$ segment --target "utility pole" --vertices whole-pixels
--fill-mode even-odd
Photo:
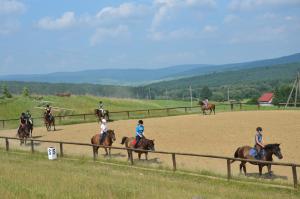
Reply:
[[[287,108],[287,106],[288,106],[292,96],[294,90],[295,88],[295,92],[294,107],[298,106],[297,105],[298,94],[298,90],[300,94],[300,75],[298,71],[297,75],[296,80],[295,80],[291,91],[289,95],[288,99],[286,103],[285,108]]]
[[[229,86],[227,89],[227,97],[228,103],[230,99],[229,90]]]
[[[149,86],[149,100],[151,100],[151,88]]]
[[[193,102],[192,93],[192,88],[190,84],[189,91],[190,89],[190,93],[191,105],[191,109],[192,107],[192,100]]]

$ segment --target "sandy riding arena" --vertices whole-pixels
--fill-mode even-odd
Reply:
[[[161,151],[180,152],[219,155],[232,157],[237,147],[244,145],[248,145],[253,146],[256,126],[261,126],[265,132],[263,134],[265,143],[280,143],[283,159],[279,160],[274,156],[274,160],[278,162],[287,162],[300,163],[300,111],[279,111],[254,111],[236,112],[218,113],[215,115],[191,115],[144,119],[145,131],[145,136],[150,139],[155,139],[155,149]],[[82,124],[61,126],[57,126],[57,131],[46,132],[45,127],[35,128],[33,134],[34,137],[38,139],[90,143],[91,136],[99,132],[99,124],[95,123]],[[192,169],[196,171],[203,170],[211,171],[221,174],[226,174],[226,160],[221,160],[201,158],[176,156],[177,164],[177,169]],[[135,127],[138,120],[123,120],[109,123],[109,128],[115,130],[117,141],[112,145],[122,147],[120,143],[123,136],[133,136],[135,133]],[[274,178],[277,180],[292,181],[292,172],[290,167],[273,166]],[[151,165],[172,166],[172,160],[170,155],[149,154],[148,158]],[[64,145],[64,154],[76,154],[92,156],[92,149],[89,147],[69,145]],[[112,150],[112,158],[116,158],[126,160],[126,152],[119,150]],[[30,146],[19,146],[19,142],[11,141],[10,149],[19,148],[30,151]],[[259,172],[257,166],[247,164],[247,171],[254,176]],[[16,129],[0,131],[0,136],[16,136]],[[34,147],[38,150],[46,152],[46,148],[51,145],[47,143],[39,143]],[[235,176],[239,173],[239,162],[233,163],[232,171]],[[4,140],[0,140],[1,147],[4,147]],[[104,151],[100,148],[100,155]],[[263,172],[268,171],[265,166]],[[136,153],[133,157],[137,158]],[[56,146],[58,150],[60,146]]]

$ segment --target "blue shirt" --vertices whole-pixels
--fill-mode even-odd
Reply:
[[[256,135],[260,144],[262,141],[262,134],[258,133],[256,133],[255,140],[256,145],[257,144],[256,139]]]
[[[138,126],[137,124],[136,131],[136,136],[143,136],[144,130],[144,126],[139,124]]]

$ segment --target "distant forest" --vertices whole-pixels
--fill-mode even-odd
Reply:
[[[272,66],[247,69],[215,73],[187,78],[160,82],[143,86],[134,87],[128,86],[99,85],[95,84],[82,84],[60,83],[46,83],[28,82],[6,81],[0,81],[0,85],[2,85],[2,94],[5,87],[11,94],[22,94],[26,88],[30,94],[47,95],[55,95],[61,93],[69,93],[79,95],[83,95],[87,94],[91,95],[107,97],[146,99],[189,99],[191,93],[194,98],[202,99],[207,97],[212,100],[219,101],[227,100],[228,94],[228,90],[230,99],[238,100],[247,99],[254,101],[264,92],[273,92],[277,93],[277,101],[284,101],[291,89],[291,85],[296,77],[297,72],[300,71],[300,63],[294,63],[292,64],[285,64]]]

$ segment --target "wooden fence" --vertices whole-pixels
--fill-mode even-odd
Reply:
[[[158,151],[151,151],[135,149],[130,148],[116,147],[111,146],[111,147],[106,146],[106,147],[103,146],[84,143],[68,142],[56,141],[44,140],[34,139],[30,139],[31,152],[34,153],[35,149],[34,146],[34,142],[43,142],[59,144],[60,148],[59,154],[61,158],[62,157],[64,156],[63,145],[66,144],[73,145],[77,145],[91,147],[97,146],[101,148],[108,148],[121,150],[125,150],[130,154],[130,162],[132,166],[134,164],[132,151],[136,151],[147,152],[152,153],[170,155],[171,157],[174,173],[177,169],[176,158],[176,156],[182,156],[197,157],[217,159],[221,159],[226,160],[227,174],[227,178],[229,181],[232,177],[231,168],[231,161],[243,161],[255,163],[259,163],[273,165],[284,166],[291,167],[291,172],[292,170],[294,188],[296,189],[298,188],[297,167],[300,167],[300,164],[290,163],[284,163],[265,161],[236,158],[228,157],[224,156],[208,155],[203,154],[183,153],[172,152]],[[5,139],[5,145],[6,151],[9,151],[9,140],[11,139],[16,140],[20,140],[19,138],[9,137],[0,136],[0,138]],[[96,155],[93,151],[93,159],[96,160]]]
[[[196,112],[201,112],[201,110],[199,106],[189,106],[187,107],[175,107],[169,108],[149,109],[133,110],[109,112],[110,117],[114,115],[120,114],[124,114],[126,116],[121,119],[128,119],[132,118],[133,113],[138,112],[144,112],[145,117],[151,117],[152,115],[156,115],[153,113],[156,112],[160,111],[164,112],[164,115],[168,116],[172,115],[171,112],[173,110],[181,111],[184,115],[192,111],[192,109],[196,109]],[[79,117],[83,119],[85,121],[87,118],[87,116],[95,116],[95,114],[93,113],[82,113],[82,114],[62,115],[55,115],[54,117],[61,121],[69,117]],[[241,111],[243,107],[243,104],[247,104],[245,103],[238,102],[234,102],[232,103],[221,103],[218,105],[223,105],[230,106],[230,110],[233,111],[235,106],[238,106]],[[2,126],[2,128],[5,128],[5,123],[8,122],[13,121],[17,121],[20,119],[3,119],[1,120],[0,121],[0,126]],[[39,119],[42,120],[45,118],[41,117],[36,117],[31,119],[35,120]],[[259,105],[257,107],[259,110]]]

